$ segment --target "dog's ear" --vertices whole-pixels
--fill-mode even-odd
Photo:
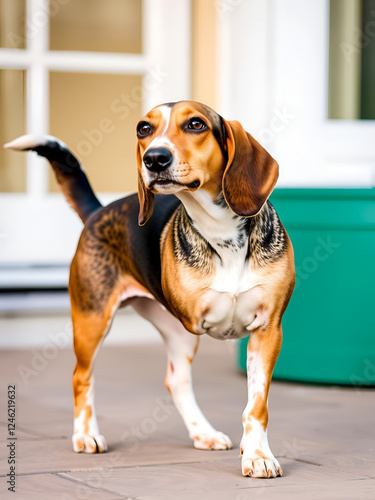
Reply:
[[[256,215],[260,210],[270,195],[275,185],[278,178],[278,164],[266,150],[248,133],[243,128],[239,122],[235,121],[227,121],[223,119],[226,132],[226,140],[228,157],[228,161],[223,175],[222,186],[224,197],[227,203],[233,212],[240,216],[249,217]]]
[[[154,204],[154,195],[145,185],[141,174],[142,168],[142,159],[139,144],[137,144],[137,152],[138,174],[138,195],[140,207],[139,211],[138,222],[139,225],[142,226],[148,221],[151,216],[153,212]]]

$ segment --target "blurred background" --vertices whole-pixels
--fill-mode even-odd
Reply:
[[[330,239],[337,228],[354,230],[342,225],[347,210],[352,214],[345,196],[373,196],[375,173],[375,0],[148,0],[0,0],[0,144],[26,133],[55,135],[66,142],[83,164],[95,190],[104,204],[136,189],[135,124],[148,109],[165,101],[192,99],[206,103],[228,119],[236,119],[270,151],[280,164],[279,192],[284,192],[280,215],[288,230],[303,228],[304,221],[294,222],[291,216],[301,210],[295,198],[305,199],[305,193],[327,193],[345,200],[328,229]],[[3,318],[26,318],[26,314],[67,312],[68,308],[66,289],[69,263],[74,253],[82,224],[62,198],[46,162],[35,155],[0,150],[0,310]],[[299,253],[297,233],[296,263],[301,262],[300,280],[306,287],[320,279],[327,263],[319,261],[319,272],[303,272],[303,260],[314,254],[317,238],[326,238],[325,232],[311,235],[311,248]],[[3,323],[2,345],[13,345],[16,336],[9,333],[10,323]],[[360,222],[375,227],[374,209],[358,214]],[[345,282],[339,266],[337,274],[328,280],[339,279],[338,288]],[[21,346],[31,341],[30,327],[25,338],[18,341]],[[321,231],[321,221],[315,215],[310,222]],[[333,208],[320,210],[321,216]],[[39,321],[36,330],[44,330]]]

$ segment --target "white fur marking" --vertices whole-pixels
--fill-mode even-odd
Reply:
[[[56,142],[62,146],[62,147],[67,148],[66,144],[59,139],[53,136],[49,135],[41,135],[27,134],[19,137],[8,143],[3,146],[4,148],[9,149],[21,151],[25,150],[32,149],[38,146],[45,145],[50,141]]]
[[[272,453],[268,443],[267,432],[263,427],[260,422],[250,415],[258,396],[265,398],[266,381],[261,356],[258,352],[248,352],[247,366],[248,380],[248,403],[243,413],[244,421],[243,425],[244,429],[241,444],[241,449],[243,450],[242,465],[243,474],[249,474],[255,477],[275,477],[279,474],[280,466]]]
[[[168,128],[170,121],[171,114],[172,108],[169,106],[163,106],[159,108],[163,116],[166,120],[166,125],[162,133],[164,135],[166,132]]]
[[[171,114],[171,108],[168,106],[162,106],[158,108],[162,114],[166,122],[166,124],[161,134],[153,140],[151,142],[145,152],[151,148],[158,147],[166,146],[170,147],[173,152],[175,147],[168,137],[164,136],[169,126]]]

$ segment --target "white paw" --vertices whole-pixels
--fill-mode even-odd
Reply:
[[[106,452],[108,448],[104,436],[100,435],[91,435],[80,433],[76,433],[72,435],[73,448],[74,452],[81,453],[99,453]]]
[[[244,476],[247,476],[259,478],[271,478],[283,475],[283,472],[277,459],[272,456],[272,458],[267,457],[264,455],[261,457],[257,456],[251,457],[247,457],[243,456],[242,461],[242,472]]]
[[[197,434],[193,436],[193,443],[195,448],[203,450],[221,450],[232,449],[233,445],[229,437],[223,433],[218,431],[214,431],[209,433],[203,433]]]

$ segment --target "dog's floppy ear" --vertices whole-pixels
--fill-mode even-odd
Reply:
[[[137,144],[137,151],[138,173],[138,195],[140,207],[138,219],[138,223],[141,227],[148,221],[151,216],[153,212],[154,204],[154,195],[145,185],[141,174],[142,168],[142,159],[140,151],[139,144]]]
[[[233,212],[240,216],[249,217],[256,215],[260,210],[270,195],[275,185],[278,178],[278,164],[266,150],[248,133],[243,128],[239,122],[235,121],[227,121],[223,119],[226,132],[226,138],[228,157],[228,161],[223,175],[222,184],[223,193],[226,201]]]

